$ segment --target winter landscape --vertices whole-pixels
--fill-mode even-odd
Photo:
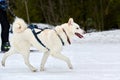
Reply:
[[[38,69],[37,72],[31,72],[28,68],[24,63],[22,56],[18,54],[13,55],[8,58],[6,62],[6,67],[2,67],[1,63],[0,66],[0,80],[120,80],[120,30],[110,30],[112,31],[94,32],[85,34],[83,39],[80,39],[76,37],[73,38],[72,43],[71,45],[68,45],[64,47],[62,53],[70,58],[71,61],[73,65],[73,70],[69,70],[66,64],[66,63],[63,62],[52,57],[49,57],[49,58],[45,67],[45,71],[40,72],[40,64],[43,53],[39,52],[31,52],[30,60],[31,64],[35,66]],[[5,53],[0,53],[0,62],[2,58],[4,54]],[[10,38],[12,35],[11,33],[11,35]]]

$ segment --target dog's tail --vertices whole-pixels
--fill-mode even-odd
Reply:
[[[27,29],[27,25],[25,21],[23,19],[16,17],[14,22],[13,23],[13,33],[20,33],[26,30]]]

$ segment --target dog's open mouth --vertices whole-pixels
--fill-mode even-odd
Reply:
[[[76,33],[74,34],[80,38],[83,38],[83,34],[82,36],[80,33]]]

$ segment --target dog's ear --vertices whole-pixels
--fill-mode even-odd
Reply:
[[[72,25],[73,21],[74,23],[73,19],[74,18],[69,18],[68,25]]]

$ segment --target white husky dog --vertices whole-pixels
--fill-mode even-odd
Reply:
[[[73,68],[71,62],[68,57],[64,56],[61,52],[63,45],[70,44],[71,44],[70,42],[70,38],[75,35],[79,37],[80,38],[84,37],[81,35],[85,32],[80,28],[80,26],[74,22],[72,18],[71,17],[68,21],[68,23],[65,23],[59,26],[57,26],[53,29],[46,29],[42,31],[39,29],[32,27],[34,28],[28,28],[27,24],[25,23],[23,19],[19,18],[16,18],[14,22],[13,23],[13,36],[10,41],[11,47],[9,51],[4,54],[2,61],[2,66],[5,66],[5,62],[8,56],[12,55],[13,54],[18,53],[22,54],[22,55],[24,59],[25,64],[28,66],[31,71],[35,72],[37,69],[30,64],[29,59],[30,51],[30,47],[32,46],[36,48],[40,51],[44,52],[43,58],[42,58],[40,70],[42,71],[44,70],[44,66],[47,60],[49,55],[50,55],[58,59],[65,61],[70,69],[72,69]]]

